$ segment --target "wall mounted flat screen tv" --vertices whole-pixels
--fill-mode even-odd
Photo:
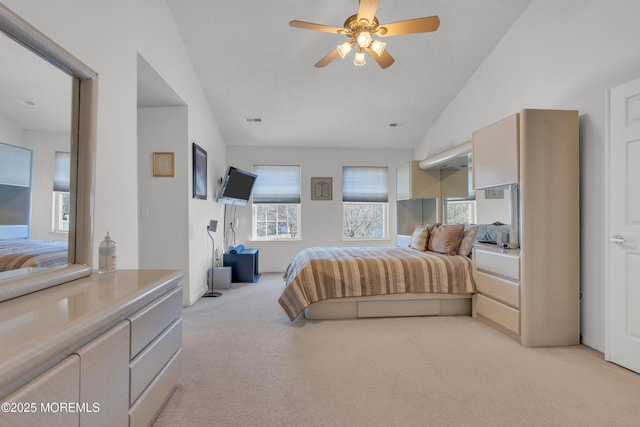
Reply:
[[[230,204],[240,206],[244,206],[248,203],[257,175],[231,166],[228,169],[217,197],[217,203]]]

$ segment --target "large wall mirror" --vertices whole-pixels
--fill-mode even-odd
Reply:
[[[420,168],[425,169],[439,169],[440,173],[442,202],[440,207],[433,199],[428,199],[433,202],[428,209],[422,208],[422,218],[406,221],[411,224],[430,223],[437,221],[452,224],[467,224],[471,223],[480,224],[476,239],[481,242],[494,244],[505,243],[508,248],[519,248],[520,237],[519,216],[519,187],[515,184],[487,189],[474,190],[473,186],[472,153],[472,143],[469,141],[432,156],[420,162]],[[413,227],[405,227],[404,231],[410,233]],[[402,212],[398,211],[399,218]]]
[[[0,301],[1,301],[91,274],[93,231],[93,200],[97,107],[97,74],[65,50],[0,3]]]

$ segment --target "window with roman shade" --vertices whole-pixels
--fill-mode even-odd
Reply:
[[[388,186],[388,167],[344,166],[343,171],[343,238],[348,239],[387,239]]]
[[[294,203],[300,203],[300,166],[294,166],[253,165],[253,172],[257,177],[253,191],[253,203],[285,204]]]
[[[253,239],[258,240],[269,240],[300,239],[300,216],[301,209],[300,200],[301,189],[300,166],[282,165],[253,165],[253,173],[257,175],[253,191]]]
[[[343,167],[343,202],[373,202],[388,203],[388,167],[367,167],[357,166],[355,167]]]
[[[70,192],[70,152],[62,152],[56,151],[55,154],[54,175],[53,186],[53,191],[64,192]]]

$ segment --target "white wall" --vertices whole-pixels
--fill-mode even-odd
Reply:
[[[196,141],[207,150],[212,159],[210,165],[220,176],[224,167],[225,147],[214,117],[191,64],[168,7],[163,0],[121,0],[99,1],[73,0],[3,0],[4,4],[99,73],[98,136],[95,200],[94,243],[95,249],[108,229],[118,244],[119,269],[138,268],[138,244],[137,137],[137,54],[142,55],[145,59],[183,100],[189,109],[188,122],[188,134],[184,140],[186,151],[191,141]],[[210,198],[206,203],[189,199],[191,190],[190,186],[184,191],[189,215],[181,220],[188,223],[189,257],[189,283],[184,283],[188,301],[194,302],[206,286],[206,270],[210,260],[207,252],[210,242],[203,225],[220,215],[221,211]],[[97,250],[94,250],[94,265],[97,265]]]
[[[604,278],[603,252],[605,247],[604,222],[604,193],[605,92],[609,88],[638,77],[640,73],[640,51],[636,42],[640,39],[640,3],[636,0],[534,0],[443,113],[415,151],[414,156],[418,159],[468,140],[472,132],[525,108],[577,109],[580,113],[581,185],[581,288],[584,293],[584,300],[581,306],[581,331],[584,343],[600,351],[604,349]]]
[[[19,146],[23,146],[25,137],[23,129],[5,116],[0,113],[0,142],[10,145]]]
[[[185,272],[187,283],[189,271],[189,246],[188,237],[189,223],[185,220],[188,216],[188,199],[185,195],[189,188],[190,168],[188,164],[187,135],[187,106],[177,107],[147,108],[138,109],[138,149],[139,161],[138,174],[139,208],[146,211],[145,215],[140,214],[139,227],[139,268],[144,269],[179,269]],[[153,177],[153,152],[174,152],[175,168],[174,177]],[[185,292],[184,299],[189,296]]]
[[[236,229],[236,243],[259,249],[259,264],[261,272],[283,272],[295,254],[306,247],[317,246],[395,246],[396,222],[395,197],[396,179],[395,168],[411,159],[411,150],[378,150],[346,149],[274,148],[230,146],[226,148],[228,165],[251,171],[254,164],[289,165],[299,165],[301,169],[301,240],[277,242],[251,241],[251,230],[252,211],[251,204],[236,208],[240,227]],[[342,237],[342,166],[389,166],[389,239],[380,241],[367,240],[362,242],[344,241]],[[311,201],[310,177],[333,177],[333,196],[331,201]],[[227,247],[231,243],[227,239]]]

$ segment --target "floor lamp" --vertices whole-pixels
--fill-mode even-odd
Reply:
[[[211,233],[216,231],[217,227],[217,220],[210,220],[209,224],[207,227],[207,232],[212,241],[212,250],[211,273],[210,278],[208,277],[208,281],[210,286],[207,293],[202,296],[207,297],[217,297],[222,296],[222,293],[213,291],[214,283],[214,275],[215,267],[214,263],[215,257],[215,245],[213,237]]]

